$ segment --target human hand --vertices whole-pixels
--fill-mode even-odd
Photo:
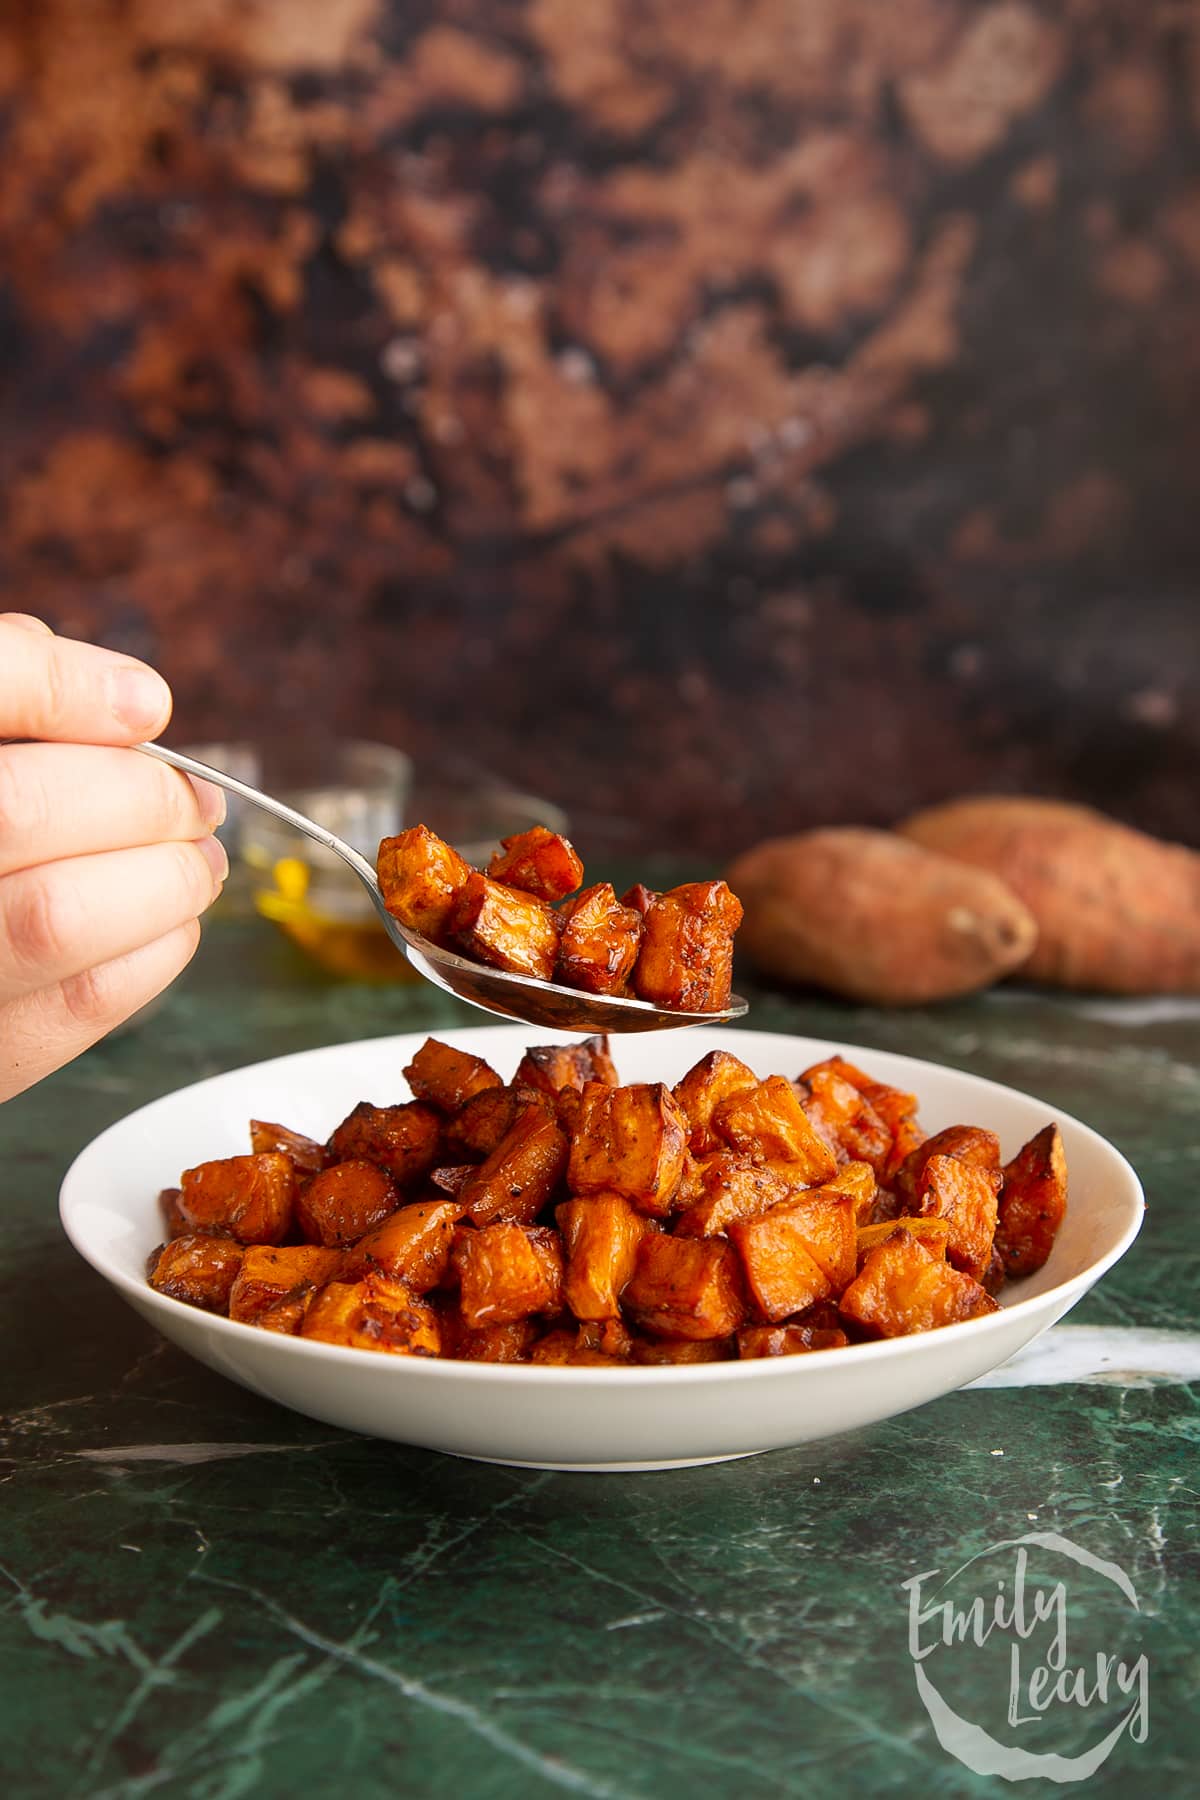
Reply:
[[[207,783],[195,782],[127,747],[158,735],[171,715],[171,692],[160,676],[134,659],[54,635],[40,620],[0,613],[0,1102],[67,1062],[151,999],[187,965],[199,942],[199,916],[219,893],[229,865],[212,832],[225,816],[223,796]]]

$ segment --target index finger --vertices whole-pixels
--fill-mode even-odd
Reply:
[[[131,657],[32,628],[29,619],[0,615],[0,738],[37,739],[108,745],[130,745],[158,735],[169,720],[172,702],[168,685],[153,669]]]

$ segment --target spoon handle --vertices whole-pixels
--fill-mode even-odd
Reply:
[[[342,858],[369,889],[377,905],[381,905],[376,874],[370,863],[349,845],[323,826],[280,801],[233,776],[157,743],[147,742],[135,746],[139,751],[181,771],[213,783],[271,814]]]

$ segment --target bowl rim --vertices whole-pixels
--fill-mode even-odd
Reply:
[[[58,1215],[66,1236],[83,1260],[141,1310],[171,1318],[186,1314],[197,1324],[235,1343],[253,1342],[266,1354],[299,1354],[351,1367],[395,1370],[394,1380],[473,1380],[525,1385],[575,1380],[585,1387],[632,1387],[642,1390],[658,1376],[676,1384],[795,1378],[798,1368],[825,1367],[828,1356],[845,1369],[875,1362],[898,1363],[927,1352],[932,1339],[947,1346],[996,1334],[1010,1322],[1050,1312],[1057,1317],[1126,1253],[1140,1232],[1146,1210],[1141,1179],[1122,1152],[1091,1125],[1025,1091],[947,1064],[841,1040],[810,1038],[802,1034],[726,1027],[728,1035],[780,1038],[857,1058],[883,1057],[906,1066],[948,1074],[988,1091],[1045,1106],[1055,1121],[1080,1134],[1104,1155],[1121,1181],[1124,1221],[1114,1241],[1097,1257],[1056,1285],[1000,1305],[997,1312],[928,1331],[793,1356],[608,1367],[521,1363],[497,1363],[415,1355],[372,1356],[359,1348],[264,1331],[162,1294],[115,1263],[79,1228],[89,1197],[76,1191],[87,1176],[87,1165],[111,1136],[128,1129],[148,1112],[223,1081],[324,1053],[348,1052],[422,1039],[422,1029],[316,1046],[224,1070],[163,1094],[111,1123],[80,1149],[61,1179]],[[529,1032],[525,1025],[448,1027],[448,1039],[460,1030],[474,1037],[494,1031],[513,1043]],[[721,1026],[704,1028],[706,1035],[722,1034]]]

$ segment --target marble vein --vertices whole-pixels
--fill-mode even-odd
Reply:
[[[1113,1326],[1060,1325],[1050,1329],[1000,1367],[974,1380],[964,1390],[1086,1383],[1131,1387],[1200,1382],[1200,1334],[1152,1328]]]

